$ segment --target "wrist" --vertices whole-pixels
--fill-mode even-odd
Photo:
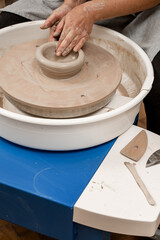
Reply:
[[[104,6],[104,2],[103,1],[99,2],[98,0],[98,2],[94,1],[89,1],[80,6],[83,6],[83,11],[87,14],[90,19],[92,19],[93,23],[95,23],[97,21],[102,19],[102,14]]]

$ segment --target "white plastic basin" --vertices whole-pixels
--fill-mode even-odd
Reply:
[[[133,123],[139,111],[141,103],[150,90],[153,82],[153,70],[149,59],[142,49],[132,41],[121,34],[109,29],[95,25],[89,40],[111,52],[120,62],[123,72],[122,81],[120,86],[116,93],[115,99],[111,102],[109,110],[105,108],[94,114],[80,118],[59,120],[60,119],[46,119],[28,116],[8,110],[0,107],[0,136],[12,142],[28,147],[46,150],[71,150],[87,148],[104,143],[120,135],[128,129]],[[41,30],[40,27],[43,21],[36,21],[19,24],[0,30],[0,56],[2,56],[6,50],[15,45],[24,42],[35,39],[48,37],[48,30]]]

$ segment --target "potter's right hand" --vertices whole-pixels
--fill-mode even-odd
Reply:
[[[55,38],[57,37],[53,36],[55,31],[56,31],[57,26],[61,23],[61,21],[66,14],[74,7],[74,4],[70,3],[71,4],[67,3],[63,3],[60,7],[53,11],[53,13],[49,16],[41,27],[41,29],[45,29],[50,28],[50,32],[49,41],[53,41],[57,39]]]

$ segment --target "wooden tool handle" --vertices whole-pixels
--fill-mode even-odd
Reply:
[[[145,185],[142,180],[138,174],[135,166],[137,164],[133,163],[133,164],[128,162],[124,162],[125,165],[129,170],[133,176],[136,182],[144,194],[149,204],[153,206],[154,205],[156,204],[154,200],[148,191]]]

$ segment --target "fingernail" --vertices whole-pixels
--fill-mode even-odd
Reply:
[[[41,29],[45,29],[49,27],[45,24],[41,25],[43,26],[40,26]]]
[[[62,56],[66,56],[68,52],[66,51],[65,50],[62,54]]]
[[[57,33],[54,33],[53,36],[55,37],[57,37],[61,34]]]
[[[61,52],[56,52],[56,56],[60,56],[61,54]]]

